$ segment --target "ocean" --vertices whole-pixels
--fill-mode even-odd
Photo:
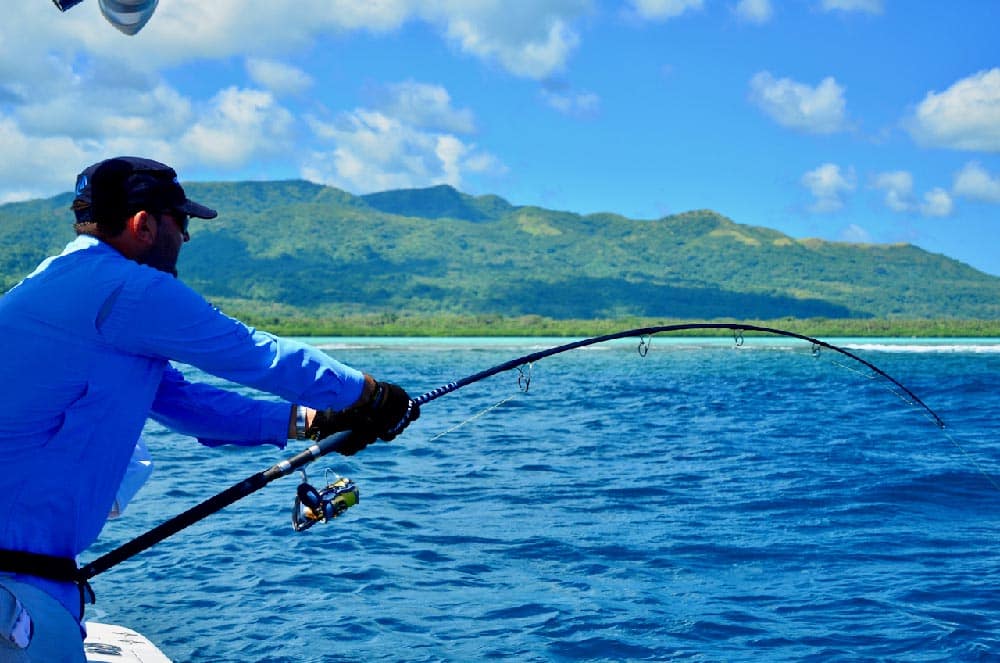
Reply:
[[[1000,466],[996,434],[1000,411],[1000,340],[827,339],[877,365],[909,388],[944,420],[946,428],[856,361],[784,338],[698,339],[656,336],[642,357],[635,339],[574,350],[476,383],[425,405],[421,418],[393,443],[377,443],[352,458],[324,457],[306,469],[310,482],[320,486],[340,475],[356,481],[361,501],[338,519],[295,533],[289,520],[300,476],[288,476],[93,579],[97,601],[86,618],[138,629],[175,661],[247,662],[396,661],[1000,661]],[[151,424],[145,433],[157,467],[145,489],[80,560],[86,562],[213,494],[291,455],[302,446],[210,449]],[[419,393],[565,339],[311,339],[336,358]],[[195,379],[218,380],[186,368]]]

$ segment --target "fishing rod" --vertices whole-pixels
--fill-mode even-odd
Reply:
[[[366,431],[345,431],[320,440],[301,452],[249,477],[111,551],[80,568],[78,574],[80,582],[84,582],[210,515],[259,490],[275,480],[302,468],[329,453],[358,448],[374,441],[377,435]],[[945,424],[941,417],[899,381],[872,363],[847,350],[816,338],[777,328],[735,323],[683,323],[671,325],[642,327],[579,340],[523,355],[441,386],[412,399],[416,405],[422,406],[455,391],[503,372],[519,368],[551,356],[588,346],[625,338],[640,338],[640,352],[644,357],[649,347],[647,339],[658,333],[698,330],[732,330],[737,347],[743,345],[743,332],[762,333],[798,339],[812,344],[814,353],[820,348],[826,348],[858,362],[895,387],[913,403],[926,411],[937,426],[944,429]],[[357,487],[349,479],[339,478],[319,491],[308,484],[303,469],[303,480],[298,489],[292,516],[293,527],[300,532],[316,522],[323,522],[338,516],[359,500]]]
[[[579,348],[625,338],[650,337],[658,333],[697,330],[733,330],[737,345],[743,345],[742,332],[758,332],[798,339],[812,343],[814,349],[822,347],[836,352],[860,363],[898,388],[915,404],[924,409],[940,429],[945,427],[944,421],[912,391],[890,375],[870,362],[845,349],[812,337],[781,329],[739,323],[684,323],[671,325],[645,327],[626,330],[576,341],[528,354],[508,361],[440,387],[417,397],[414,401],[421,406],[456,390],[500,373],[558,354]],[[645,350],[640,350],[641,354],[645,355]]]

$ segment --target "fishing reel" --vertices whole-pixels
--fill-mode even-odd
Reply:
[[[297,495],[294,502],[291,516],[293,529],[299,532],[306,530],[318,522],[326,522],[341,515],[349,508],[360,501],[359,491],[355,483],[347,477],[338,477],[332,482],[328,481],[326,486],[319,490],[310,484],[304,471],[302,471],[303,478],[297,489]]]

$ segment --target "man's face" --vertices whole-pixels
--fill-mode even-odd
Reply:
[[[157,234],[153,244],[139,262],[177,277],[177,270],[176,266],[180,250],[183,244],[190,239],[187,229],[188,221],[187,215],[177,210],[170,210],[153,215],[157,223]]]

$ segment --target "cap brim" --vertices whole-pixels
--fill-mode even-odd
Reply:
[[[181,205],[177,208],[186,213],[190,216],[205,219],[214,219],[218,214],[216,210],[207,207],[188,199]]]

